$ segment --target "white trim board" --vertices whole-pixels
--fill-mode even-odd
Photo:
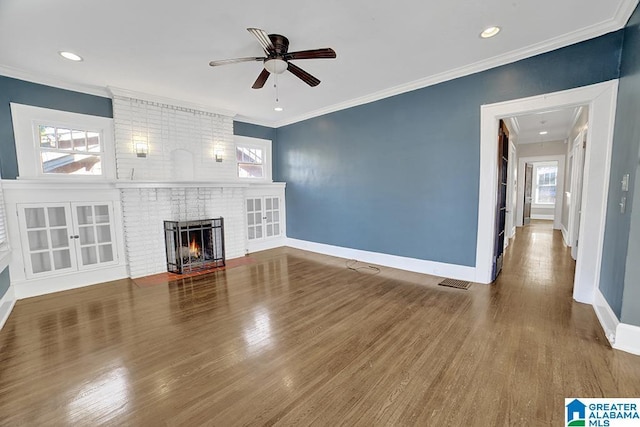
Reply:
[[[564,224],[562,224],[561,228],[563,239],[564,244],[568,247],[570,247],[569,239],[568,236],[568,232]]]
[[[531,214],[531,219],[544,220],[554,220],[556,216],[555,215],[539,214]],[[555,223],[554,225],[554,229],[558,229],[555,227]]]
[[[616,331],[619,324],[619,321],[599,289],[597,289],[594,297],[593,308],[607,338],[612,346],[614,345],[616,338]]]
[[[613,348],[634,354],[640,355],[640,327],[628,324],[620,323],[616,330],[615,342]]]
[[[583,216],[580,226],[580,235],[583,243],[578,248],[578,253],[573,298],[580,302],[593,303],[595,291],[598,287],[602,256],[607,201],[611,162],[611,154],[618,84],[618,79],[606,82],[559,92],[481,106],[481,115],[480,168],[476,263],[476,282],[489,283],[491,279],[495,217],[497,178],[497,137],[499,120],[510,116],[588,104],[590,113],[590,125],[585,160],[585,168],[582,207]]]
[[[0,300],[0,331],[8,319],[16,303],[16,299],[13,286],[10,285],[7,291],[4,296]]]
[[[14,289],[16,299],[23,299],[58,292],[99,284],[111,281],[129,278],[126,265],[117,265],[110,267],[87,271],[75,272],[68,274],[32,279],[15,281],[11,282]]]
[[[354,259],[365,262],[398,269],[430,275],[474,282],[475,280],[475,268],[471,267],[437,262],[367,251],[324,244],[290,238],[286,238],[286,246],[290,247],[346,259]]]
[[[597,317],[604,331],[605,335],[613,348],[619,350],[638,355],[640,355],[640,327],[624,323],[620,323],[618,319],[599,289],[595,293],[593,306]]]

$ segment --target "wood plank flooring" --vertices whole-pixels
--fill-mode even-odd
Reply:
[[[347,269],[345,260],[284,248],[252,254],[256,263],[153,287],[138,287],[129,279],[20,301],[0,334],[0,425],[81,425],[200,426],[269,425],[368,426],[375,425],[462,426],[563,425],[565,397],[640,397],[640,357],[610,349],[591,307],[571,301],[573,263],[559,233],[541,222],[521,230],[506,252],[504,269],[494,285],[473,284],[468,291],[437,286],[439,278],[382,268],[379,274],[365,268],[357,272]]]

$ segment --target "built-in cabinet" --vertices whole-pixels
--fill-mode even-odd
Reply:
[[[89,269],[117,263],[117,251],[115,243],[113,216],[113,207],[111,202],[98,202],[96,203],[59,203],[21,204],[17,205],[21,237],[22,236],[25,271],[27,278]]]
[[[246,233],[248,251],[261,250],[282,245],[282,240],[285,236],[285,219],[284,186],[280,184],[275,184],[253,188],[248,188],[245,203]]]
[[[280,236],[281,231],[280,222],[280,208],[281,204],[279,197],[268,197],[246,198],[247,225],[247,240],[255,240]]]
[[[57,292],[97,283],[103,283],[129,277],[125,254],[120,191],[111,183],[86,182],[73,179],[63,180],[20,180],[2,181],[7,217],[8,240],[11,253],[9,266],[12,288],[17,299]]]

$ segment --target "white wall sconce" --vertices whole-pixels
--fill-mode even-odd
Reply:
[[[224,149],[221,147],[216,147],[214,150],[214,157],[216,162],[221,162],[223,161],[224,153]]]
[[[148,143],[143,141],[138,141],[134,143],[135,147],[135,152],[137,157],[142,158],[146,158],[148,154]]]

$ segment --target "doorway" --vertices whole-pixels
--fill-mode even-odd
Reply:
[[[479,193],[477,247],[476,254],[476,281],[482,283],[491,283],[493,249],[495,230],[497,174],[497,137],[499,120],[510,116],[532,112],[582,105],[588,105],[590,113],[590,125],[585,152],[585,162],[581,219],[579,228],[581,241],[578,248],[573,297],[579,302],[592,303],[599,279],[604,235],[605,205],[607,197],[611,162],[611,152],[618,82],[614,80],[593,85],[560,92],[481,106],[480,176]]]

